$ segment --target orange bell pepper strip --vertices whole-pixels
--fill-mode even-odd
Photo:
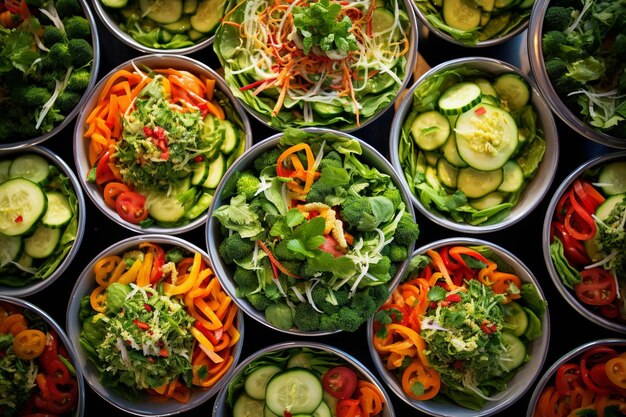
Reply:
[[[139,287],[145,287],[151,285],[150,278],[153,267],[153,259],[154,255],[152,251],[148,251],[144,256],[144,260],[141,266],[137,276],[137,282],[136,282]]]
[[[441,387],[441,379],[439,373],[435,370],[429,367],[425,366],[418,360],[414,360],[403,372],[402,377],[402,384],[403,390],[408,397],[421,401],[431,399],[437,395]],[[416,383],[420,383],[424,391],[420,394],[416,394],[413,388]]]
[[[106,310],[106,295],[105,291],[107,286],[100,285],[94,289],[90,294],[90,304],[92,308],[96,311],[103,314]]]
[[[451,291],[457,288],[457,287],[453,282],[443,261],[440,255],[435,251],[430,249],[425,252],[430,257],[434,264],[441,274],[445,282],[448,287],[447,290]],[[433,282],[433,277],[432,276],[428,283],[432,286],[437,281]],[[435,274],[432,275],[435,276]]]
[[[285,167],[284,162],[289,158],[293,166],[293,162],[291,155],[299,151],[304,150],[305,152],[307,163],[306,175],[304,177],[305,184],[302,186],[294,181],[287,184],[292,191],[302,194],[307,194],[315,178],[315,170],[314,166],[315,162],[315,158],[309,145],[305,143],[300,143],[287,148],[279,157],[277,161],[277,167],[276,171],[278,176],[286,178],[294,178],[297,174],[298,168],[294,166],[292,169]]]
[[[16,313],[10,315],[4,319],[0,325],[0,334],[6,334],[10,333],[14,336],[16,336],[22,331],[27,329],[27,323],[25,318],[21,313]]]
[[[430,366],[429,362],[424,353],[424,350],[426,350],[426,343],[422,337],[415,331],[407,327],[397,324],[393,323],[387,325],[387,331],[397,335],[402,338],[408,338],[414,345],[417,349],[417,352],[421,362],[426,366]]]
[[[605,371],[608,378],[613,384],[622,389],[626,389],[626,353],[608,360],[605,364]]]
[[[20,359],[29,360],[35,359],[43,353],[46,343],[46,334],[40,330],[36,329],[25,329],[14,336],[13,345],[15,355]]]
[[[368,381],[362,380],[358,380],[357,385],[357,393],[356,397],[359,401],[362,409],[365,414],[364,417],[369,417],[376,416],[381,413],[385,402],[383,395],[375,385]]]

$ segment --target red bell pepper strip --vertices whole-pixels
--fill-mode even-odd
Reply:
[[[96,168],[96,182],[99,186],[109,181],[116,179],[115,175],[111,169],[109,165],[110,158],[110,154],[107,150],[98,161]]]
[[[287,276],[299,279],[300,277],[294,274],[284,267],[274,256],[271,252],[264,244],[261,240],[257,240],[257,242],[261,248],[268,256],[272,265],[276,267]]]

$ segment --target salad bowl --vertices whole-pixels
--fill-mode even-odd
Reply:
[[[20,57],[14,63],[6,57],[9,68],[4,68],[0,80],[0,88],[3,92],[0,104],[0,150],[16,149],[39,144],[55,136],[71,123],[86,103],[89,93],[96,83],[100,60],[100,49],[96,22],[86,0],[48,0],[40,3],[27,5],[30,21],[41,26],[42,36],[36,37],[31,34],[30,23],[24,22],[19,9],[20,1],[6,1],[6,12],[12,14],[7,18],[14,24],[0,34],[0,44],[13,51],[13,57]]]
[[[396,288],[393,295],[368,322],[367,333],[370,353],[375,366],[384,381],[399,398],[419,411],[434,416],[453,416],[458,417],[487,416],[502,412],[521,398],[539,375],[547,355],[550,336],[550,324],[546,300],[537,280],[523,262],[505,249],[488,241],[472,238],[449,238],[430,243],[415,250],[411,264],[416,268],[408,271]]]
[[[626,148],[626,122],[618,110],[624,106],[625,87],[615,82],[624,69],[624,63],[618,47],[614,47],[610,41],[621,29],[622,19],[612,17],[624,14],[625,6],[621,3],[614,12],[608,6],[612,4],[594,1],[584,3],[586,12],[578,19],[574,19],[571,10],[578,14],[582,9],[583,4],[575,1],[558,2],[550,1],[537,1],[533,7],[527,35],[528,55],[531,69],[539,90],[554,113],[566,124],[581,136],[601,145],[622,149]],[[570,74],[566,68],[573,64],[577,69]],[[611,17],[606,20],[599,18],[606,12]],[[586,70],[590,73],[581,76]],[[588,33],[586,28],[593,28]]]
[[[371,417],[391,417],[395,416],[392,404],[384,386],[368,368],[351,355],[335,347],[320,343],[300,341],[292,341],[269,346],[254,353],[239,364],[227,384],[217,395],[213,409],[212,417],[227,417],[235,415],[263,415],[264,408],[269,408],[276,415],[292,415],[318,415],[322,416],[339,415],[346,415],[346,410],[363,410]],[[290,395],[280,396],[275,393],[281,392],[285,382],[293,381],[294,376],[298,379]],[[331,388],[332,380],[345,385],[338,390]],[[372,397],[376,400],[367,403]],[[245,410],[248,414],[239,414]]]
[[[252,143],[251,127],[244,110],[234,98],[219,74],[207,66],[186,56],[155,54],[134,58],[112,69],[94,88],[85,107],[77,121],[74,132],[74,160],[81,184],[88,197],[109,219],[134,232],[180,234],[201,226],[206,222],[207,213],[214,191],[226,170]]]
[[[0,257],[0,294],[16,297],[26,297],[43,290],[60,278],[76,256],[84,234],[86,219],[86,205],[81,187],[72,169],[57,155],[44,146],[33,146],[28,148],[11,150],[0,150],[0,183],[3,219],[0,228],[0,245],[2,249]]]
[[[597,325],[616,332],[626,333],[626,313],[624,309],[624,292],[626,288],[626,278],[620,268],[624,254],[623,222],[626,175],[626,150],[597,156],[581,165],[568,175],[551,198],[543,223],[542,242],[544,260],[553,283],[563,297],[576,312]]]
[[[192,410],[213,397],[233,372],[242,350],[244,325],[242,313],[224,292],[214,275],[205,253],[195,246],[179,238],[165,235],[138,235],[121,241],[104,250],[86,266],[73,288],[66,316],[67,331],[88,385],[103,399],[124,412],[141,416],[167,416]]]
[[[118,40],[140,52],[150,54],[154,53],[177,54],[184,55],[196,52],[210,45],[213,41],[216,28],[220,20],[225,16],[228,0],[205,0],[194,2],[185,2],[177,0],[151,0],[147,1],[133,0],[91,0],[92,5],[98,17],[104,25]]]
[[[0,375],[3,382],[2,398],[4,405],[14,403],[13,412],[46,415],[51,414],[61,417],[83,417],[85,407],[85,391],[83,374],[75,351],[62,327],[47,313],[36,305],[18,298],[0,294],[0,335],[2,335],[2,365]],[[33,369],[36,371],[37,378],[31,386],[27,386],[26,381],[34,376],[27,373]]]
[[[626,339],[610,338],[605,338],[587,342],[572,349],[556,360],[546,371],[536,385],[532,394],[527,410],[526,417],[540,417],[549,415],[545,404],[553,404],[565,415],[575,412],[581,415],[587,410],[605,415],[624,415],[626,411],[626,404],[623,399],[624,381],[623,377],[624,361],[626,349]],[[601,381],[601,386],[596,385],[595,381]],[[594,373],[594,378],[589,378],[590,373]],[[548,396],[553,398],[548,402]],[[584,374],[585,378],[580,377]]]
[[[228,170],[213,199],[206,230],[206,242],[213,267],[224,288],[249,317],[276,331],[303,336],[320,336],[342,331],[355,332],[387,297],[396,280],[404,270],[419,233],[413,210],[396,174],[384,157],[368,144],[350,134],[319,128],[287,129],[256,144]]]
[[[288,127],[326,127],[348,132],[361,128],[372,122],[386,111],[409,82],[416,61],[418,40],[416,20],[409,0],[370,1],[347,3],[336,0],[326,0],[310,3],[305,1],[272,3],[266,0],[247,0],[232,9],[216,33],[213,48],[224,69],[224,78],[234,94],[252,116],[273,129],[282,130]]]
[[[457,232],[477,234],[502,230],[520,221],[535,209],[548,191],[556,172],[559,155],[558,132],[551,112],[537,91],[532,80],[515,67],[505,62],[486,57],[466,57],[445,62],[431,69],[418,79],[403,98],[393,120],[390,135],[390,159],[409,192],[414,205],[427,218],[439,225]]]

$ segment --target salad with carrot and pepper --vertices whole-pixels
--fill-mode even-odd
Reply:
[[[396,185],[391,176],[379,170],[364,156],[365,150],[357,139],[329,132],[315,133],[288,128],[274,146],[268,147],[264,152],[250,158],[248,163],[226,180],[220,194],[220,204],[215,206],[212,216],[216,219],[215,238],[209,240],[214,263],[220,262],[228,270],[238,297],[245,300],[276,328],[303,332],[322,331],[356,331],[389,296],[388,286],[405,261],[420,232],[403,193]]]
[[[60,341],[57,333],[31,311],[4,301],[0,301],[0,414],[4,416],[48,415],[63,416],[75,415],[79,399],[79,387],[74,366],[65,346]]]
[[[614,159],[585,171],[568,186],[560,197],[555,207],[550,226],[550,255],[555,269],[564,286],[574,294],[577,300],[590,310],[609,321],[622,324],[626,324],[626,304],[624,294],[626,290],[626,241],[624,225],[626,221],[626,159]]]
[[[448,401],[472,410],[480,410],[490,401],[497,401],[508,387],[508,383],[530,359],[533,341],[539,338],[544,331],[542,321],[546,311],[546,303],[533,283],[523,281],[513,269],[488,246],[476,245],[447,244],[441,247],[428,249],[411,260],[411,271],[375,315],[373,322],[373,345],[386,369],[397,378],[405,395],[412,401]]]
[[[205,213],[211,202],[214,191],[226,170],[243,151],[246,143],[243,125],[226,96],[215,87],[216,80],[205,75],[197,75],[189,71],[172,68],[140,68],[134,65],[131,69],[122,69],[110,75],[97,95],[97,100],[85,121],[84,136],[88,142],[88,158],[91,168],[87,179],[98,185],[107,206],[126,222],[143,227],[153,226],[174,227],[187,224]]]

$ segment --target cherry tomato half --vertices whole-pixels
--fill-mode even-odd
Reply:
[[[116,200],[116,211],[124,220],[134,224],[137,224],[144,220],[148,217],[148,211],[145,207],[146,198],[141,195],[132,191],[126,191],[119,195]]]
[[[600,267],[586,269],[581,272],[582,279],[581,282],[575,285],[575,292],[579,300],[583,303],[596,306],[609,304],[614,301],[616,294],[616,287],[615,278],[606,270]]]
[[[345,399],[350,398],[356,389],[357,385],[357,374],[351,369],[345,366],[338,366],[330,369],[323,376],[322,382],[324,390],[334,397],[340,399]]]
[[[130,191],[130,189],[123,183],[115,181],[116,182],[108,182],[105,186],[103,192],[103,197],[106,204],[113,209],[116,209],[116,201],[118,196],[124,192]]]

